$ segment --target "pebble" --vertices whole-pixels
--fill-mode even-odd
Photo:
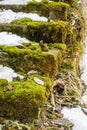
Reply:
[[[40,73],[36,70],[32,70],[27,73],[29,75],[36,74]]]
[[[38,84],[40,85],[44,85],[44,82],[38,78],[36,77],[34,77],[34,81]]]
[[[58,105],[58,106],[54,108],[55,112],[61,113],[61,108],[62,110],[61,105]]]

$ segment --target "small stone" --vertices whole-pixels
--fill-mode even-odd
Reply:
[[[18,76],[14,77],[13,76],[13,81],[20,81],[20,77]]]
[[[45,121],[44,126],[48,127],[50,125],[46,122]]]
[[[61,113],[61,105],[58,105],[55,109],[54,107],[55,112]]]
[[[28,75],[37,74],[40,73],[36,70],[30,70],[27,74]]]
[[[14,89],[13,88],[10,84],[10,86],[8,86],[8,90],[10,91]]]
[[[56,115],[60,118],[63,118],[64,115],[61,113]]]
[[[23,47],[22,45],[17,45],[16,47],[20,49],[24,48]]]
[[[72,26],[75,25],[75,20],[72,21]]]
[[[40,85],[44,85],[44,82],[38,78],[36,77],[34,77],[34,81],[38,84]]]
[[[76,2],[78,3],[76,4],[81,4],[83,2],[80,0]]]

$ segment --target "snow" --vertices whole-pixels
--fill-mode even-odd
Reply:
[[[33,1],[31,0],[0,0],[0,4],[13,5],[13,4],[16,5],[21,5],[25,4],[30,1]],[[39,2],[40,1],[42,0],[35,0]]]
[[[0,32],[0,45],[14,46],[21,45],[22,45],[23,42],[28,42],[30,41],[25,38],[23,38],[15,34],[10,33],[12,32],[7,33],[9,32]]]
[[[80,61],[80,66],[81,78],[82,82],[86,85],[87,85],[87,36],[84,42],[84,51]]]
[[[35,21],[42,21],[46,22],[49,20],[45,17],[42,17],[35,13],[29,13],[17,12],[17,13],[9,9],[10,10],[7,10],[3,9],[5,10],[0,10],[0,23],[10,23],[11,21],[23,18],[30,18]]]
[[[5,5],[22,5],[26,4],[30,1],[33,1],[31,0],[0,0],[0,4]],[[36,0],[34,1],[40,2],[43,0]],[[51,2],[53,1],[48,1]]]
[[[83,112],[80,107],[76,107],[78,108],[74,108],[68,109],[70,108],[64,108],[62,111],[63,115],[64,113],[64,118],[67,118],[74,124],[73,129],[74,130],[87,130],[87,117]]]
[[[0,66],[0,79],[7,79],[8,81],[9,82],[13,80],[13,78],[19,76],[21,78],[22,78],[24,77],[14,72],[14,70],[8,67],[1,65]]]

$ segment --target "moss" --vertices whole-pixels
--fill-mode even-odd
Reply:
[[[4,7],[4,5],[0,5],[0,9],[3,9]]]
[[[32,50],[41,51],[41,49],[39,45],[30,45],[28,48]]]
[[[24,47],[23,49],[20,49],[16,47],[11,47],[1,46],[0,49],[1,47],[3,51],[7,53],[8,53],[8,59],[7,63],[8,65],[9,66],[14,69],[14,70],[19,71],[26,73],[30,70],[34,69],[39,71],[43,74],[47,75],[52,76],[57,72],[58,72],[59,68],[58,69],[58,64],[56,64],[58,61],[59,63],[59,61],[58,57],[55,58],[54,54],[51,53],[51,55],[48,51],[48,53],[44,53],[40,51],[37,51],[37,48],[36,50]],[[57,52],[56,56],[57,55],[62,52]]]
[[[47,50],[48,52],[49,48],[47,44],[44,44],[42,48],[41,49],[41,50],[46,52]]]
[[[39,43],[35,42],[31,42],[27,43],[22,43],[24,49],[27,49],[39,52],[41,52],[41,46],[40,48]]]
[[[69,5],[63,2],[38,2],[32,1],[28,3],[25,7],[26,10],[29,11],[35,11],[35,10],[39,12],[40,14],[45,16],[46,17],[52,16],[50,15],[53,10],[56,20],[57,18],[63,20],[67,20],[67,15],[69,7]]]
[[[77,4],[77,0],[63,0],[63,3],[64,2],[69,4],[73,7],[75,7]],[[62,0],[52,0],[56,2],[62,1]]]
[[[27,119],[32,118],[30,119],[36,118],[38,117],[38,113],[40,108],[42,108],[46,100],[48,95],[49,95],[50,87],[51,85],[52,87],[52,80],[47,77],[43,77],[39,76],[38,75],[39,79],[43,79],[44,83],[44,85],[40,85],[34,82],[33,77],[35,76],[31,77],[30,78],[28,81],[22,81],[24,80],[17,82],[12,82],[8,84],[5,88],[6,90],[6,92],[3,92],[3,88],[2,91],[0,88],[0,104],[3,104],[1,105],[0,106],[0,116],[6,116],[12,118],[17,118],[22,119],[22,120],[26,118]],[[10,86],[12,86],[12,90],[10,90],[6,89]],[[3,101],[2,99],[3,97]]]
[[[69,58],[65,58],[67,59],[64,59],[62,66],[62,68],[67,69],[74,70],[75,64],[74,63],[74,59]]]
[[[13,20],[12,23],[19,24],[23,24],[21,25],[25,24],[24,25],[28,22],[31,22],[33,20],[29,18],[21,18],[23,19]]]
[[[40,1],[46,4],[50,1],[47,0],[42,0]]]
[[[33,74],[35,75],[31,75],[30,78],[32,80],[35,78],[33,77],[37,77],[43,81],[44,81],[44,85],[46,89],[46,95],[47,97],[50,93],[52,86],[53,79],[45,76],[37,75],[39,74]]]
[[[5,79],[0,79],[0,87],[4,87],[3,88],[8,85],[8,81]]]
[[[4,93],[0,87],[0,100],[3,101],[5,97],[4,94]]]
[[[66,44],[58,43],[52,43],[54,44],[50,44],[50,47],[59,49],[60,50],[64,53],[66,52],[67,48]]]
[[[26,25],[26,30],[24,34],[26,34],[25,36],[30,40],[32,41],[33,40],[37,42],[41,41],[39,40],[43,40],[43,41],[48,43],[50,42],[54,43],[55,42],[61,43],[65,43],[68,31],[70,30],[70,26],[68,22],[60,21],[56,21],[54,22],[44,22],[46,23],[42,22],[27,22]],[[15,22],[17,21],[13,22],[11,26],[13,26],[16,28],[10,27],[11,31],[16,33],[20,35],[22,34],[18,32],[18,25],[15,25]],[[19,27],[20,29],[20,24]],[[23,33],[23,28],[22,31]],[[6,28],[8,28],[7,26]],[[17,27],[17,31],[16,29]],[[24,26],[24,23],[23,24]],[[21,25],[22,27],[22,24]]]

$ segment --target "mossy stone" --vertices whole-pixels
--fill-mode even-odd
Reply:
[[[37,118],[38,116],[39,108],[40,110],[43,106],[45,102],[46,101],[49,94],[51,88],[50,88],[52,85],[52,80],[47,77],[42,77],[37,75],[40,79],[44,79],[43,82],[44,80],[44,85],[40,85],[34,82],[33,78],[35,75],[33,77],[29,77],[31,78],[27,81],[22,81],[24,80],[17,82],[13,82],[9,83],[6,87],[6,89],[10,86],[8,85],[12,86],[12,89],[10,90],[6,90],[6,92],[3,91],[3,87],[1,90],[0,88],[0,116],[6,116],[10,118],[15,118],[22,119],[22,120],[26,118],[26,119],[30,119]],[[48,84],[47,82],[48,80]]]

